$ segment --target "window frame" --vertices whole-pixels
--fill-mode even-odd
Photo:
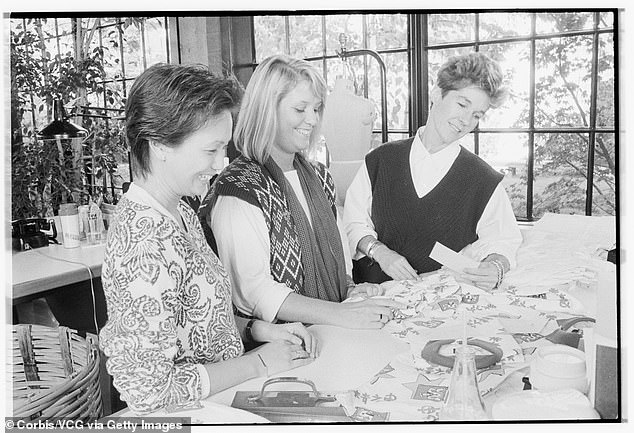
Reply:
[[[408,87],[409,93],[409,127],[405,130],[390,129],[388,124],[388,134],[401,133],[414,134],[417,129],[425,123],[429,113],[429,78],[428,68],[430,51],[452,48],[471,48],[475,51],[486,45],[525,42],[530,44],[529,105],[528,126],[520,128],[476,128],[473,132],[475,154],[479,154],[480,134],[525,133],[528,137],[528,158],[526,195],[526,216],[516,216],[518,221],[534,222],[535,140],[536,134],[558,133],[580,133],[588,136],[587,149],[585,215],[593,215],[593,182],[595,167],[595,146],[597,134],[613,134],[615,149],[615,163],[618,168],[619,123],[618,103],[614,108],[614,128],[597,127],[597,87],[598,83],[599,39],[601,35],[608,34],[613,37],[614,61],[614,94],[616,100],[619,94],[618,65],[618,12],[614,9],[589,9],[573,11],[580,13],[593,13],[593,27],[588,29],[560,32],[540,33],[536,31],[537,14],[544,11],[521,11],[529,14],[531,21],[531,32],[526,36],[496,37],[480,41],[480,14],[493,12],[497,13],[512,12],[501,10],[479,10],[459,11],[475,15],[475,34],[473,40],[453,43],[438,43],[434,44],[429,42],[429,15],[439,15],[438,11],[416,11],[416,13],[407,13],[407,49],[377,50],[378,54],[407,51],[410,70]],[[589,123],[587,127],[540,127],[535,125],[536,49],[536,41],[573,36],[592,36],[592,48]],[[325,52],[326,46],[324,41],[322,47],[322,55],[305,59],[309,61],[322,61],[322,71],[327,79],[326,60],[338,58],[336,54],[329,55]],[[233,68],[249,68],[253,70],[257,65],[255,44],[252,42],[252,62],[233,64]],[[289,15],[308,15],[296,12],[277,14],[285,16],[285,51],[289,50]],[[611,12],[614,18],[612,27],[599,27],[601,12]],[[366,20],[368,15],[382,15],[381,11],[368,11],[363,16],[363,36],[364,46],[359,48],[366,48],[367,32]],[[618,169],[616,173],[615,197],[616,215],[619,211],[618,194]],[[251,36],[255,34],[254,16],[251,16]],[[367,65],[362,73],[367,81]],[[322,14],[322,27],[328,14]],[[372,133],[380,133],[376,128]],[[566,12],[561,9],[555,12]]]

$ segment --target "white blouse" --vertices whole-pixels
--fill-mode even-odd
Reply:
[[[493,192],[476,226],[478,240],[464,248],[461,253],[479,261],[492,253],[498,253],[508,258],[512,269],[516,264],[516,253],[522,241],[522,237],[509,198],[500,182]],[[372,200],[371,185],[365,160],[347,191],[344,210],[343,223],[349,242],[349,246],[353,259],[359,259],[365,255],[356,250],[359,242],[365,235],[378,236],[371,218]],[[409,160],[413,184],[420,199],[428,193],[444,178],[459,154],[460,145],[456,142],[435,153],[429,153],[420,138],[424,127],[421,127],[413,140]]]
[[[264,215],[261,209],[233,196],[220,196],[210,213],[210,226],[214,234],[218,248],[218,255],[228,273],[233,288],[232,293],[234,304],[242,313],[271,322],[275,321],[278,311],[288,295],[294,291],[285,284],[275,281],[271,275],[270,266],[270,238]],[[284,172],[309,220],[311,220],[306,199],[300,184],[296,171]],[[346,274],[351,275],[351,258],[347,247],[348,242],[341,224],[338,211],[337,223],[342,243],[346,265]]]

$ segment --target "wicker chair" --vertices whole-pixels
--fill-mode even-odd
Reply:
[[[53,328],[37,325],[20,325],[13,326],[13,417],[27,421],[60,418],[80,420],[93,420],[102,416],[102,399],[99,381],[99,350],[96,336],[88,333],[84,340],[77,332],[66,327]]]

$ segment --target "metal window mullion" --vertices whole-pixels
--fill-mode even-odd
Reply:
[[[420,83],[421,78],[422,54],[421,42],[423,35],[421,29],[422,18],[420,14],[407,14],[408,30],[408,45],[407,49],[409,72],[408,76],[409,82],[409,119],[408,132],[410,136],[414,134],[414,132],[422,123],[421,116],[422,112],[420,104],[422,95]]]
[[[140,24],[141,42],[141,47],[142,59],[143,69],[144,71],[147,67],[146,44],[145,31],[145,20],[142,20]]]
[[[126,93],[126,85],[125,81],[126,75],[125,64],[124,53],[123,28],[122,23],[120,18],[117,18],[118,27],[117,25],[119,36],[119,41],[120,47],[119,47],[121,63],[121,71],[122,75],[121,79],[122,85],[122,90],[125,95]],[[113,82],[116,82],[116,79],[113,79]]]
[[[479,13],[475,13],[474,20],[475,18],[475,23],[474,48],[475,52],[479,52],[479,26],[480,22],[479,17]],[[480,152],[479,144],[480,138],[479,121],[474,130],[474,153],[478,156]]]
[[[286,54],[290,56],[290,19],[288,15],[287,14],[284,18],[285,32],[285,48]]]
[[[369,98],[368,93],[368,77],[369,73],[368,66],[368,61],[367,56],[363,56],[363,72],[364,70],[363,78],[364,96],[367,100]],[[368,49],[367,40],[367,15],[363,14],[362,17],[362,46],[364,49]],[[388,125],[385,125],[385,130],[388,131]]]
[[[531,36],[534,36],[530,40],[530,55],[529,78],[529,119],[527,176],[527,190],[526,215],[528,221],[533,221],[534,168],[535,148],[535,91],[536,45],[536,39],[534,38],[536,30],[536,13],[531,13]]]
[[[596,135],[596,123],[598,90],[598,59],[599,35],[596,31],[598,28],[599,16],[599,12],[594,12],[594,26],[592,58],[590,107],[590,131],[588,139],[588,147],[587,151],[588,155],[587,168],[586,205],[586,216],[592,216],[593,187],[594,173],[595,151],[594,151]]]
[[[56,36],[57,54],[61,56],[61,52],[60,39],[58,24],[58,20],[59,19],[55,18],[55,32]]]
[[[321,23],[322,45],[322,68],[325,82],[328,82],[328,72],[326,56],[327,54],[327,39],[326,34],[327,30],[326,25],[326,16],[322,14],[321,19]]]
[[[427,123],[429,112],[429,60],[428,49],[424,48],[428,45],[429,39],[429,24],[428,22],[429,14],[423,14],[421,17],[421,34],[422,38],[421,42],[421,46],[415,47],[421,51],[421,73],[420,88],[422,97],[421,116],[420,114],[421,126]]]
[[[540,35],[532,33],[527,36],[509,37],[480,41],[479,45],[488,45],[519,42],[528,42],[532,40],[545,40],[559,38],[593,35],[595,32],[601,34],[614,33],[614,30],[609,28],[603,28],[605,29],[561,32],[546,34],[540,34]],[[433,44],[424,46],[426,49],[439,50],[454,48],[460,48],[474,45],[470,40],[465,42],[452,42]]]

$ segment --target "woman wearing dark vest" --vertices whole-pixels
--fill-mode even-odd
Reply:
[[[343,245],[347,244],[337,223],[333,180],[323,165],[309,162],[304,155],[317,140],[327,88],[318,71],[307,62],[283,56],[274,56],[264,60],[256,69],[247,86],[236,126],[234,140],[241,153],[218,177],[200,207],[199,215],[209,243],[217,251],[232,281],[234,304],[242,314],[272,322],[277,320],[338,325],[353,328],[380,328],[391,318],[392,310],[397,304],[388,300],[368,300],[352,303],[339,303],[352,293],[376,294],[376,286],[366,284],[356,288],[347,274]]]
[[[369,153],[347,192],[344,213],[344,224],[353,254],[354,280],[378,283],[392,279],[412,279],[418,274],[437,270],[442,266],[428,256],[435,243],[439,242],[453,250],[467,255],[481,262],[478,268],[464,269],[463,276],[477,286],[489,290],[499,287],[505,273],[515,264],[515,256],[522,239],[509,199],[500,181],[503,176],[478,157],[458,144],[458,140],[473,130],[490,107],[499,107],[507,93],[502,86],[502,72],[497,64],[481,52],[454,57],[441,67],[436,84],[431,93],[432,104],[426,125],[420,128],[414,137],[384,144]]]

